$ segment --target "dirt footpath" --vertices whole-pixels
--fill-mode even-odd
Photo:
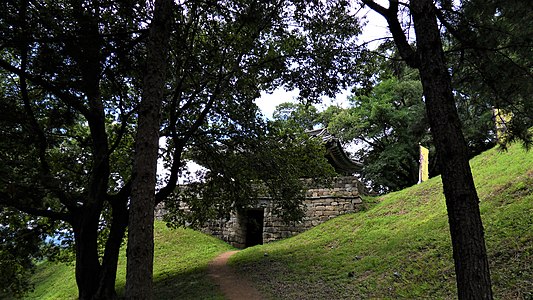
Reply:
[[[223,253],[210,262],[208,266],[208,274],[223,293],[229,300],[261,300],[262,298],[257,290],[245,279],[232,271],[227,265],[228,258],[238,252],[238,251],[231,251]]]

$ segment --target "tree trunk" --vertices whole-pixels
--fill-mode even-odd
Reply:
[[[76,242],[76,277],[80,299],[95,299],[99,287],[102,270],[99,259],[98,244],[99,223],[104,201],[107,195],[108,183],[110,171],[109,162],[109,149],[104,106],[100,91],[102,52],[102,39],[100,35],[98,21],[87,13],[81,3],[75,2],[74,13],[80,28],[80,34],[83,38],[79,42],[79,51],[75,54],[75,58],[80,67],[82,76],[81,89],[87,98],[88,110],[86,117],[90,131],[93,162],[88,185],[88,195],[78,213],[73,225]]]
[[[130,208],[129,229],[128,233],[126,295],[126,299],[152,299],[153,249],[153,231],[156,173],[159,141],[160,114],[167,64],[168,48],[170,33],[170,23],[172,15],[172,0],[155,0],[154,15],[149,34],[147,63],[142,98],[139,111],[139,120],[136,141],[135,161],[133,170],[134,176]]]
[[[439,29],[436,21],[435,8],[431,0],[412,0],[411,8],[415,29],[419,59],[419,69],[423,87],[426,104],[426,108],[437,153],[440,160],[442,179],[448,214],[459,299],[492,299],[492,295],[489,268],[485,245],[483,228],[479,208],[479,202],[468,160],[468,149],[461,130],[461,125],[455,104],[451,84],[451,79],[446,66],[441,42]]]
[[[120,250],[121,245],[124,237],[128,222],[128,213],[125,201],[120,201],[117,203],[112,203],[112,218],[110,232],[105,247],[104,257],[103,257],[98,289],[96,293],[95,299],[116,299],[117,297],[115,287],[116,275]]]
[[[93,299],[94,295],[98,288],[100,271],[101,270],[98,258],[97,241],[98,218],[91,217],[90,219],[87,215],[84,216],[80,216],[80,221],[74,226],[75,242],[76,260],[75,275],[78,288],[78,296],[80,300]]]

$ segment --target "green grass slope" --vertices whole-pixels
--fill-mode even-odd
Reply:
[[[216,286],[208,279],[206,271],[208,262],[219,254],[233,248],[218,239],[190,229],[168,229],[163,222],[156,222],[155,228],[154,279],[155,299],[224,299]],[[74,265],[46,262],[38,267],[32,280],[35,285],[35,291],[27,295],[26,299],[77,299],[77,289],[74,274]],[[123,293],[125,282],[125,273],[126,263],[124,246],[120,255],[116,286],[119,294]]]
[[[369,201],[377,202],[365,211],[336,218],[295,237],[266,245],[246,249],[229,260],[242,274],[246,274],[266,296],[275,299],[438,299],[454,299],[456,293],[453,260],[447,220],[447,215],[439,176],[419,185]],[[470,161],[480,199],[480,207],[484,224],[494,292],[497,299],[533,299],[533,152],[526,152],[518,145],[514,145],[506,152],[500,152],[496,149],[490,150]]]

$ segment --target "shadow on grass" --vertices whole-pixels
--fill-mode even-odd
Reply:
[[[161,274],[158,277],[154,278],[154,295],[153,299],[172,299],[193,300],[200,299],[221,300],[225,299],[218,287],[209,278],[207,274],[207,268],[198,268],[191,270],[186,270],[182,272]],[[118,288],[117,286],[117,292],[120,296],[120,299],[124,299],[124,287]]]
[[[161,276],[154,280],[154,299],[225,299],[217,286],[210,280],[207,274],[207,268],[203,268],[181,273],[179,273],[166,276]]]

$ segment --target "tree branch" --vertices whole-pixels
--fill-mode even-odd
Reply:
[[[128,120],[132,114],[136,111],[136,109],[132,109],[131,111],[126,114],[121,114],[122,118],[121,117],[122,120],[120,128],[118,132],[117,137],[110,147],[108,151],[109,155],[114,152],[119,145],[126,131],[128,123]]]
[[[0,66],[4,69],[21,77],[23,76],[35,84],[40,86],[44,89],[55,95],[60,99],[66,104],[74,108],[86,117],[89,115],[89,111],[78,98],[68,93],[63,91],[58,87],[54,85],[42,78],[32,74],[25,72],[18,68],[12,65],[3,59],[0,58]]]
[[[40,176],[42,185],[49,189],[59,198],[60,202],[70,209],[75,211],[76,207],[75,202],[60,188],[57,179],[53,177],[46,155],[46,151],[48,147],[47,139],[45,133],[39,125],[31,105],[27,88],[26,75],[27,53],[27,49],[21,49],[21,66],[20,89],[25,111],[31,127],[30,134],[33,133],[36,135],[35,144],[38,150],[38,154],[41,167],[42,176]]]
[[[389,29],[392,35],[399,52],[402,57],[409,66],[413,68],[417,68],[419,64],[418,56],[416,52],[409,43],[398,19],[398,8],[399,4],[398,0],[389,0],[389,7],[388,9],[378,4],[372,0],[362,0],[363,3],[384,17],[389,25]]]
[[[24,201],[20,201],[20,199],[15,199],[8,194],[4,192],[0,192],[0,206],[5,206],[14,208],[21,211],[32,215],[45,217],[49,218],[53,220],[61,220],[70,223],[72,222],[72,216],[66,213],[54,211],[50,209],[41,209],[33,207],[29,205],[24,205]]]

